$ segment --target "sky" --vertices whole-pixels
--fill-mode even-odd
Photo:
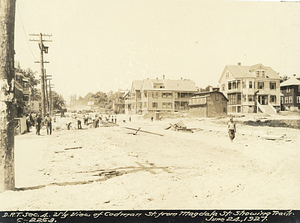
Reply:
[[[49,53],[45,55],[45,60],[50,62],[45,65],[46,73],[52,76],[55,91],[62,95],[67,102],[73,94],[84,97],[87,93],[100,91],[105,92],[130,89],[133,80],[140,80],[148,78],[162,78],[164,74],[167,79],[189,79],[194,81],[198,87],[205,87],[209,85],[217,86],[220,77],[226,65],[234,65],[240,62],[244,65],[249,66],[260,63],[271,67],[282,76],[295,74],[300,75],[300,3],[295,2],[263,1],[190,0],[34,0],[17,0],[15,30],[15,60],[19,61],[22,69],[30,68],[35,71],[40,72],[40,64],[34,62],[40,59],[39,43],[29,40],[37,37],[28,36],[31,34],[53,34],[50,38],[51,42],[44,42],[49,48]]]

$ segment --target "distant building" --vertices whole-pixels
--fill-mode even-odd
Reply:
[[[281,83],[280,86],[281,92],[283,95],[281,98],[281,103],[284,109],[287,110],[300,110],[300,78],[297,78],[295,74],[294,76],[287,80]]]
[[[198,93],[191,97],[189,101],[189,107],[190,107],[189,111],[190,115],[200,117],[211,117],[226,116],[227,114],[227,99],[224,95],[224,94],[218,91],[218,89],[213,90],[215,91],[204,92]]]
[[[276,110],[280,110],[280,79],[278,74],[270,67],[263,66],[262,64],[258,64],[251,66],[242,66],[239,62],[238,65],[226,65],[219,80],[220,87],[220,91],[228,98],[228,113],[247,113],[260,112],[268,114],[276,113]]]
[[[132,82],[131,90],[125,96],[125,114],[140,114],[150,112],[172,112],[184,110],[188,110],[189,99],[193,94],[198,92],[195,84],[193,81],[185,79],[177,80],[171,80],[163,78],[164,79],[152,79],[136,80]]]
[[[17,117],[22,117],[26,112],[25,108],[26,106],[30,106],[30,95],[31,91],[30,90],[28,78],[24,77],[24,76],[22,73],[16,72],[15,77],[15,83],[14,81],[15,87],[15,102],[17,110]]]

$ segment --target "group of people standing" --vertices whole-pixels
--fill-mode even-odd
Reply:
[[[95,114],[93,118],[90,114],[84,114],[81,119],[76,115],[72,116],[74,117],[77,123],[77,127],[78,129],[82,129],[82,121],[80,120],[83,120],[83,124],[89,126],[89,125],[95,128],[96,128],[100,127],[100,123],[103,119],[104,120],[108,122],[115,123],[116,125],[117,121],[117,116],[109,115],[101,117],[103,115]],[[72,122],[67,122],[66,125],[67,125],[67,129],[70,130],[72,125]]]
[[[26,118],[26,122],[27,132],[30,132],[30,127],[35,126],[37,136],[38,135],[40,135],[40,132],[43,119],[42,118],[40,114],[33,114],[29,113],[31,114],[27,114]],[[46,127],[47,131],[47,135],[52,134],[52,119],[49,114],[50,113],[47,113],[45,119],[44,118],[44,123]]]

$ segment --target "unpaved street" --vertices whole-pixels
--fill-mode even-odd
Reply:
[[[300,209],[300,140],[299,136],[300,130],[295,129],[238,125],[237,139],[232,144],[228,138],[226,125],[217,123],[212,119],[192,119],[188,118],[172,119],[151,122],[136,116],[132,121],[124,123],[119,121],[120,126],[78,130],[77,129],[56,131],[50,136],[45,135],[46,131],[42,129],[42,136],[34,135],[34,129],[28,134],[16,136],[15,154],[16,172],[16,191],[7,191],[0,194],[0,210],[57,210],[148,209]],[[197,129],[194,133],[177,132],[170,130],[163,130],[171,124],[181,120],[190,128]],[[261,135],[281,135],[286,134],[286,139],[277,141],[261,139]],[[162,134],[162,136],[139,132],[135,136],[133,130],[129,130],[123,127],[131,127]]]

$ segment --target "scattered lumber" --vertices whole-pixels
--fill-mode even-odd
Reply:
[[[132,133],[127,133],[130,134],[137,135],[137,134],[140,130],[142,128],[139,127],[136,132]]]
[[[137,128],[124,127],[124,128],[132,130],[135,130],[136,132],[135,136],[137,133],[138,132],[142,132],[156,135],[163,136],[164,136],[164,135],[157,133],[152,132],[143,130],[140,129],[142,128],[135,129]]]
[[[281,135],[283,136],[268,135],[261,136],[262,139],[271,140],[283,140],[285,138],[286,134]]]
[[[175,131],[178,131],[189,132],[193,133],[193,130],[191,128],[187,128],[183,123],[184,122],[180,121],[177,123],[173,124],[169,123],[170,126],[164,129],[166,130],[171,129]]]
[[[81,149],[83,147],[81,146],[76,146],[74,147],[64,148],[64,150],[68,150],[77,149]]]

